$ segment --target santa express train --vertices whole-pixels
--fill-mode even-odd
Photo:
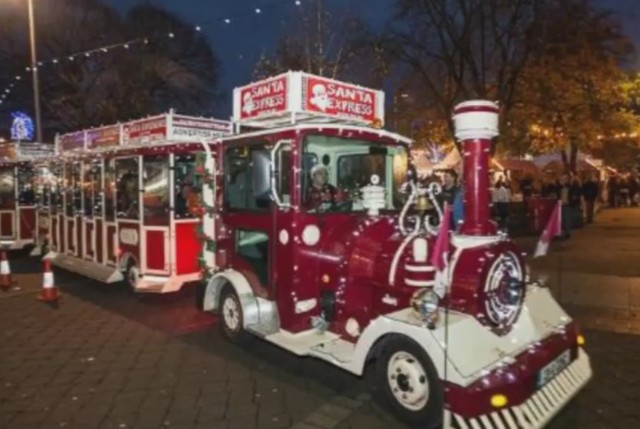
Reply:
[[[113,155],[117,174],[120,157],[135,157],[121,173],[135,174],[131,195],[144,208],[147,189],[155,195],[159,184],[144,184],[146,159],[167,163],[166,222],[123,219],[125,229],[136,231],[123,234],[116,220],[109,246],[102,244],[103,253],[109,255],[115,273],[132,268],[119,258],[131,253],[133,240],[143,248],[142,258],[158,252],[163,242],[169,249],[155,259],[160,271],[147,272],[149,263],[142,261],[128,278],[133,285],[160,292],[175,290],[182,283],[172,275],[182,233],[193,246],[193,224],[187,233],[175,230],[175,158],[175,151],[205,151],[201,211],[203,243],[199,244],[206,275],[204,310],[219,312],[222,332],[231,341],[244,342],[258,336],[297,355],[317,357],[356,375],[369,374],[374,393],[402,419],[425,428],[542,428],[591,379],[591,368],[578,327],[542,285],[530,281],[524,254],[507,235],[499,233],[489,217],[489,154],[492,139],[498,135],[498,106],[488,101],[469,101],[456,106],[454,113],[455,133],[463,155],[464,220],[450,236],[440,231],[441,214],[426,220],[418,202],[437,197],[437,185],[425,189],[414,183],[402,187],[407,174],[409,139],[382,129],[384,93],[299,72],[291,72],[235,89],[233,122],[237,132],[202,142],[197,148],[192,140],[181,144],[179,135],[160,151],[152,141]],[[433,253],[439,246],[445,263],[435,267]],[[118,202],[118,186],[111,197]]]

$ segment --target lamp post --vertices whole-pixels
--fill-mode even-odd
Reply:
[[[30,37],[31,59],[31,67],[33,86],[36,127],[37,142],[42,142],[41,114],[40,109],[39,84],[38,75],[38,71],[36,51],[35,34],[35,28],[34,15],[33,0],[28,0],[28,8],[29,30]]]

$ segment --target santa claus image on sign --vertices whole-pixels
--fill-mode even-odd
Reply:
[[[330,100],[328,95],[326,86],[322,84],[317,84],[312,87],[313,96],[310,100],[310,103],[316,107],[323,112],[327,110],[330,106]]]
[[[247,91],[243,96],[242,108],[242,112],[248,116],[251,116],[255,108],[252,95],[251,92]]]

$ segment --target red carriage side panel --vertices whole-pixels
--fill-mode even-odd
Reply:
[[[165,238],[166,230],[147,230],[145,233],[146,257],[146,268],[150,270],[165,271],[165,266],[167,262],[165,256],[167,250],[166,247]]]
[[[106,260],[109,262],[115,263],[117,260],[116,250],[117,246],[116,239],[117,241],[116,234],[116,225],[107,225],[106,230]]]
[[[103,220],[96,220],[94,225],[95,231],[95,241],[94,250],[96,257],[98,263],[104,263],[103,246]]]
[[[94,224],[87,222],[84,229],[85,233],[85,237],[84,241],[86,257],[92,260],[95,255],[94,228],[95,230]]]
[[[51,219],[48,213],[41,212],[37,214],[38,236],[40,240],[49,239],[49,243],[51,243],[52,237],[49,236],[49,230]]]
[[[66,233],[65,237],[66,247],[67,251],[71,253],[75,253],[76,247],[74,241],[74,235],[76,231],[75,229],[76,227],[74,220],[67,219],[65,220],[66,226]]]
[[[36,226],[36,213],[35,208],[20,208],[19,211],[20,233],[20,239],[26,240],[33,239],[35,234],[34,233]]]
[[[175,225],[176,243],[176,275],[195,273],[200,271],[198,260],[202,249],[202,245],[198,237],[197,230],[199,224],[196,222],[192,223],[179,223]]]
[[[81,217],[77,217],[76,220],[76,239],[77,253],[78,257],[82,257],[84,248],[87,244],[83,244],[83,221]]]
[[[5,211],[0,213],[0,236],[5,237],[9,237],[13,238],[15,233],[13,220],[14,216],[14,212]]]
[[[117,241],[118,239],[119,258],[121,258],[125,255],[130,255],[134,257],[139,267],[141,263],[140,258],[140,249],[141,233],[139,224],[136,222],[124,222],[120,221],[118,224],[118,234]]]
[[[60,244],[58,239],[59,227],[59,221],[58,217],[54,215],[50,217],[51,227],[51,243],[56,250],[60,251],[59,246]]]

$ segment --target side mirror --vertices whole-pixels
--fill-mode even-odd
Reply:
[[[252,151],[252,161],[253,193],[254,198],[259,199],[268,199],[271,192],[271,157],[269,151]]]

